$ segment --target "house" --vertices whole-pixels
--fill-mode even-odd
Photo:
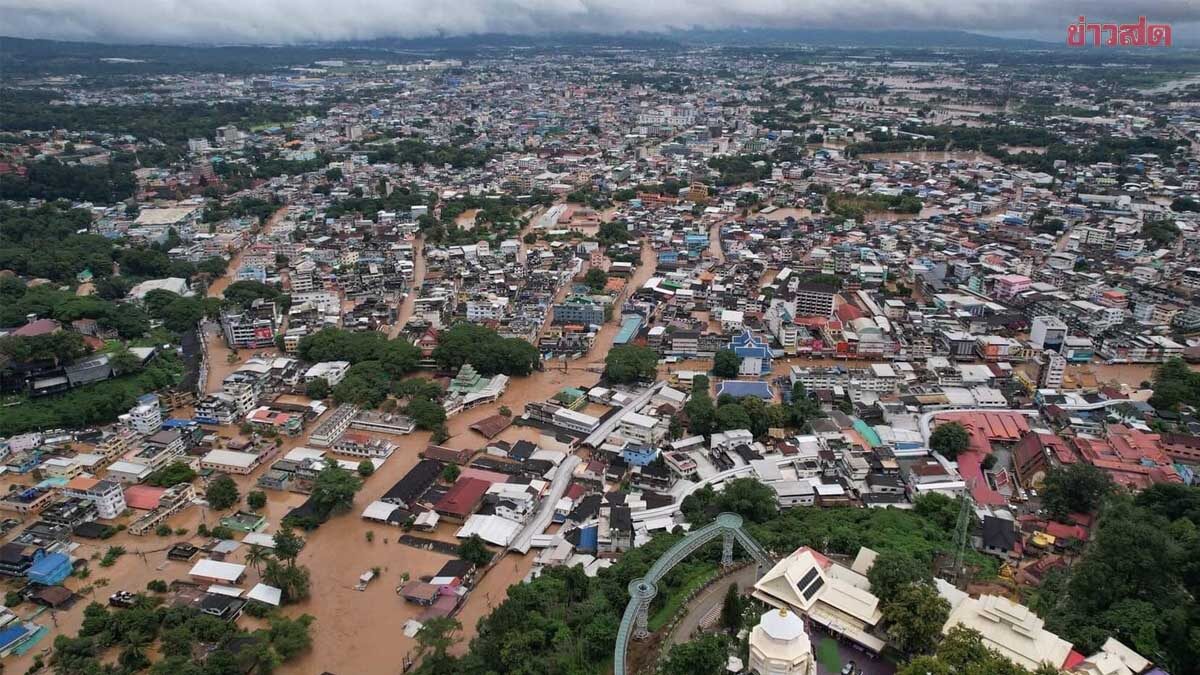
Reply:
[[[1013,553],[1017,540],[1017,530],[1012,519],[990,515],[985,515],[982,520],[980,539],[980,547],[983,552],[1005,559]]]
[[[411,509],[422,495],[431,487],[441,474],[444,466],[441,462],[430,459],[423,459],[410,470],[379,499],[388,503]]]
[[[484,496],[491,484],[487,481],[475,478],[460,478],[434,506],[434,510],[441,516],[455,522],[463,522],[479,508]]]
[[[887,644],[873,633],[882,618],[879,601],[870,591],[870,583],[864,574],[834,563],[823,555],[807,547],[801,547],[778,563],[754,584],[753,596],[773,607],[799,613],[810,620],[874,653],[880,653]]]
[[[188,574],[196,581],[217,584],[239,584],[245,575],[246,565],[230,563],[209,559],[202,559],[193,565]]]
[[[72,569],[70,557],[63,553],[47,553],[36,557],[26,573],[27,578],[32,582],[47,586],[55,586],[71,575]]]

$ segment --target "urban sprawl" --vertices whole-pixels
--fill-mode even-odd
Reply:
[[[609,673],[1180,675],[1200,672],[1200,414],[1200,109],[1195,61],[1089,60],[1082,53],[790,48],[665,48],[632,46],[438,55],[315,56],[282,66],[138,70],[139,59],[98,58],[78,70],[16,68],[0,90],[0,570],[0,656],[14,673]]]

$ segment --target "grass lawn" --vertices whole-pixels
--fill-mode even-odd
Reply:
[[[662,606],[648,618],[648,629],[653,632],[661,628],[672,619],[682,605],[684,601],[693,590],[700,587],[717,573],[716,567],[705,567],[688,577],[680,588],[668,596]]]
[[[837,643],[832,637],[823,637],[818,642],[816,646],[816,656],[818,661],[827,671],[835,673],[839,671],[842,665]]]

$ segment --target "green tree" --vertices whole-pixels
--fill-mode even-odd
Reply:
[[[1113,491],[1114,487],[1109,474],[1091,464],[1084,462],[1077,462],[1065,468],[1059,467],[1051,468],[1045,476],[1042,497],[1043,506],[1055,517],[1064,518],[1073,513],[1091,513],[1099,508],[1104,498]]]
[[[603,290],[608,280],[608,275],[602,270],[598,268],[590,268],[584,276],[584,282],[595,294]]]
[[[180,483],[192,482],[197,474],[187,463],[180,461],[174,461],[164,467],[152,473],[146,480],[147,485],[159,487],[170,487]]]
[[[221,474],[209,482],[206,491],[206,500],[215,510],[225,510],[236,504],[240,497],[237,485],[228,475]]]
[[[267,497],[264,491],[251,491],[247,494],[246,501],[247,505],[253,510],[257,511],[265,507],[267,502]]]
[[[270,623],[269,638],[272,647],[285,662],[311,647],[311,638],[309,629],[315,618],[305,613],[296,619],[290,619],[282,616],[273,618]]]
[[[737,403],[729,403],[720,406],[716,409],[715,418],[715,424],[717,429],[724,431],[739,429],[743,429],[750,430],[754,426],[750,416],[742,405]]]
[[[286,603],[298,602],[307,598],[310,593],[310,577],[308,569],[302,565],[289,564],[285,565],[274,559],[268,559],[263,574],[263,580],[268,584],[281,589],[281,602]]]
[[[450,617],[434,617],[423,623],[422,627],[417,632],[416,639],[420,652],[423,656],[427,652],[431,652],[433,657],[439,659],[445,658],[447,651],[457,640],[453,634],[461,629],[461,624],[456,620]]]
[[[612,348],[605,357],[604,378],[610,382],[620,384],[628,384],[654,380],[657,374],[658,355],[653,349],[632,345],[623,345]]]
[[[277,557],[290,565],[294,565],[297,558],[305,543],[304,539],[298,536],[293,529],[283,524],[277,531],[273,538],[274,552]]]
[[[460,543],[457,551],[458,557],[479,567],[485,565],[492,560],[493,555],[487,548],[485,542],[477,535],[473,534]]]
[[[459,478],[461,471],[459,467],[455,464],[447,464],[443,469],[441,474],[442,480],[448,483],[454,483]]]
[[[721,635],[707,634],[699,638],[672,646],[660,668],[661,675],[724,675],[728,657],[726,638]]]
[[[360,477],[366,478],[372,475],[376,469],[374,465],[369,459],[364,459],[358,464],[357,471]]]
[[[331,390],[328,381],[322,377],[317,377],[307,383],[306,388],[306,394],[310,399],[319,400],[327,398],[330,394]]]
[[[726,594],[722,604],[721,615],[721,626],[728,634],[736,634],[741,628],[742,603],[736,582],[728,585]]]
[[[931,434],[929,442],[931,449],[950,459],[956,458],[958,454],[969,447],[969,434],[965,427],[956,421],[938,425]]]
[[[362,481],[358,476],[335,463],[330,463],[318,473],[314,481],[310,499],[315,509],[326,518],[331,514],[347,511],[352,506],[355,495],[362,486]]]
[[[257,572],[261,572],[261,566],[272,558],[272,551],[266,547],[253,544],[248,549],[245,559],[245,563]]]
[[[410,400],[404,409],[404,414],[412,418],[418,428],[429,430],[436,429],[445,423],[446,415],[444,407],[438,403],[422,396],[418,396]]]
[[[716,430],[716,409],[709,393],[709,379],[705,376],[699,375],[694,378],[690,397],[684,406],[684,412],[688,420],[689,429],[695,434],[708,434]]]
[[[727,378],[736,378],[739,374],[741,359],[733,350],[723,349],[716,352],[714,357],[713,374],[718,377]]]
[[[893,646],[905,654],[915,655],[930,652],[937,643],[943,626],[949,616],[950,606],[946,600],[940,597],[931,583],[911,583],[899,588],[891,599],[882,607],[882,615],[887,624],[887,633]]]
[[[921,582],[932,583],[932,576],[928,566],[914,558],[908,551],[888,550],[878,554],[867,575],[871,585],[871,592],[885,604],[892,598],[898,596],[899,590],[911,584]]]

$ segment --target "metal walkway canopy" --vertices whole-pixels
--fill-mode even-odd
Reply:
[[[649,605],[657,593],[657,583],[676,565],[704,545],[720,536],[723,540],[722,566],[731,566],[734,541],[738,542],[757,562],[759,576],[774,563],[769,554],[743,527],[743,518],[737,514],[727,512],[721,514],[712,522],[690,532],[661,556],[652,566],[644,577],[633,580],[628,588],[631,597],[620,623],[614,650],[614,675],[626,675],[626,654],[630,639],[644,639],[649,633],[647,626]]]

